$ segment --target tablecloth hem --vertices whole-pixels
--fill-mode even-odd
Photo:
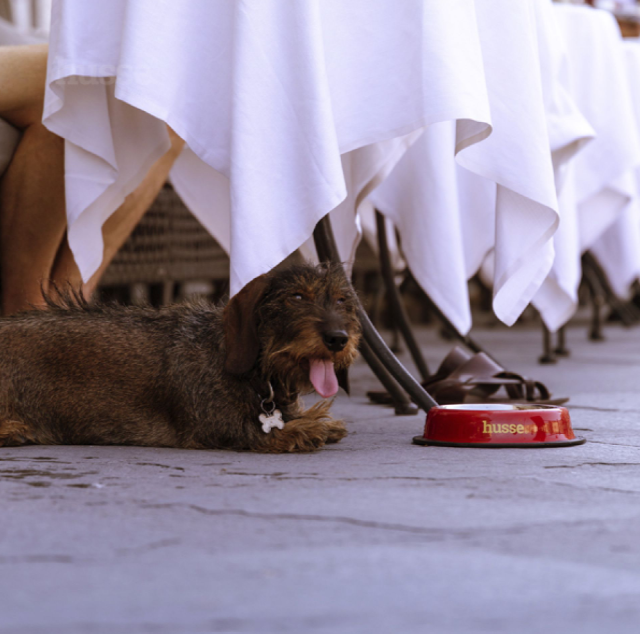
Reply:
[[[224,164],[215,153],[205,150],[204,146],[192,135],[187,131],[186,127],[181,124],[179,120],[174,118],[169,110],[161,106],[154,100],[146,99],[133,93],[126,88],[118,84],[116,92],[116,97],[122,101],[162,121],[171,128],[202,161],[229,179],[229,166]]]
[[[343,144],[339,146],[340,154],[345,154],[356,149],[408,134],[415,130],[428,127],[428,126],[446,121],[472,121],[480,125],[486,125],[487,133],[467,145],[472,145],[476,142],[484,139],[491,133],[492,129],[491,124],[481,119],[476,119],[471,116],[463,115],[450,109],[434,114],[426,115],[410,124],[406,124],[395,129],[378,132],[348,143]],[[482,135],[479,133],[473,137]]]
[[[247,284],[260,275],[271,270],[292,254],[298,249],[308,240],[319,221],[332,211],[345,197],[338,193],[332,203],[332,207],[327,211],[320,211],[315,215],[310,223],[308,218],[304,229],[296,232],[292,237],[288,237],[287,242],[290,246],[282,249],[279,254],[266,260],[262,260],[265,264],[259,267],[251,267],[255,269],[247,274],[247,270],[246,263],[239,263],[245,274],[240,276],[232,263],[230,270],[230,296],[234,295],[242,289]],[[231,263],[235,262],[233,256],[230,257]]]
[[[123,203],[128,195],[132,193],[142,182],[151,168],[167,151],[166,144],[162,143],[152,150],[133,177],[116,187],[117,182],[111,184],[88,206],[83,210],[73,222],[69,223],[68,232],[68,242],[84,283],[88,282],[101,266],[104,255],[104,242],[102,234],[102,227],[107,220]],[[83,232],[83,226],[90,216],[98,219],[96,230],[89,228],[89,235],[93,234],[93,240],[87,240],[87,234]],[[99,245],[99,258],[93,255],[86,257],[86,247],[87,243]],[[80,231],[82,235],[75,235]],[[91,253],[97,253],[97,249]]]
[[[552,243],[546,254],[543,261],[534,273],[529,276],[529,280],[524,282],[525,286],[519,293],[516,301],[509,301],[505,296],[514,295],[507,292],[507,287],[514,282],[519,271],[521,271],[524,264],[542,250],[545,244],[551,240],[559,224],[559,219],[556,213],[555,221],[529,248],[525,253],[508,267],[495,284],[493,304],[496,316],[508,326],[512,326],[536,294],[547,277],[553,265],[554,253]]]
[[[570,320],[577,310],[578,304],[577,293],[573,297],[554,280],[552,280],[548,277],[542,285],[532,300],[532,304],[539,312],[542,320],[547,328],[551,333],[555,333],[561,328]]]

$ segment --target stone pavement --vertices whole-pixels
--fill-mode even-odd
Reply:
[[[390,409],[369,405],[363,393],[376,385],[365,366],[359,364],[352,373],[353,398],[339,397],[333,410],[348,419],[350,435],[339,444],[312,455],[272,456],[219,452],[113,447],[31,447],[0,450],[0,633],[5,634],[184,634],[210,632],[375,633],[618,633],[640,632],[640,331],[608,327],[606,343],[588,344],[583,327],[568,332],[573,355],[556,366],[536,366],[541,339],[538,330],[496,328],[475,333],[506,366],[548,382],[556,394],[571,395],[573,425],[590,441],[581,447],[538,450],[485,450],[417,447],[409,442],[422,429],[424,416],[394,418]],[[426,329],[419,334],[434,368],[450,346]]]

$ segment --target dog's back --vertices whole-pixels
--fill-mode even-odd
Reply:
[[[0,320],[0,416],[7,421],[26,421],[41,443],[68,444],[103,444],[106,436],[114,444],[130,444],[162,446],[186,446],[192,439],[193,391],[204,379],[209,384],[215,381],[222,343],[219,324],[222,311],[205,303],[181,305],[162,309],[77,305],[70,301],[63,301],[41,311],[35,311]]]

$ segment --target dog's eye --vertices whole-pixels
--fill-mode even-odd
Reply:
[[[296,293],[292,295],[292,298],[297,300],[301,300],[303,299],[303,295],[300,293]]]
[[[344,297],[343,297],[336,299],[336,304],[340,305],[344,303],[346,301]]]

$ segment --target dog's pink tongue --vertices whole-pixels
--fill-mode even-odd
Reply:
[[[310,362],[310,380],[318,394],[325,398],[333,397],[338,391],[339,387],[337,378],[335,373],[333,361],[328,360],[311,359]]]

